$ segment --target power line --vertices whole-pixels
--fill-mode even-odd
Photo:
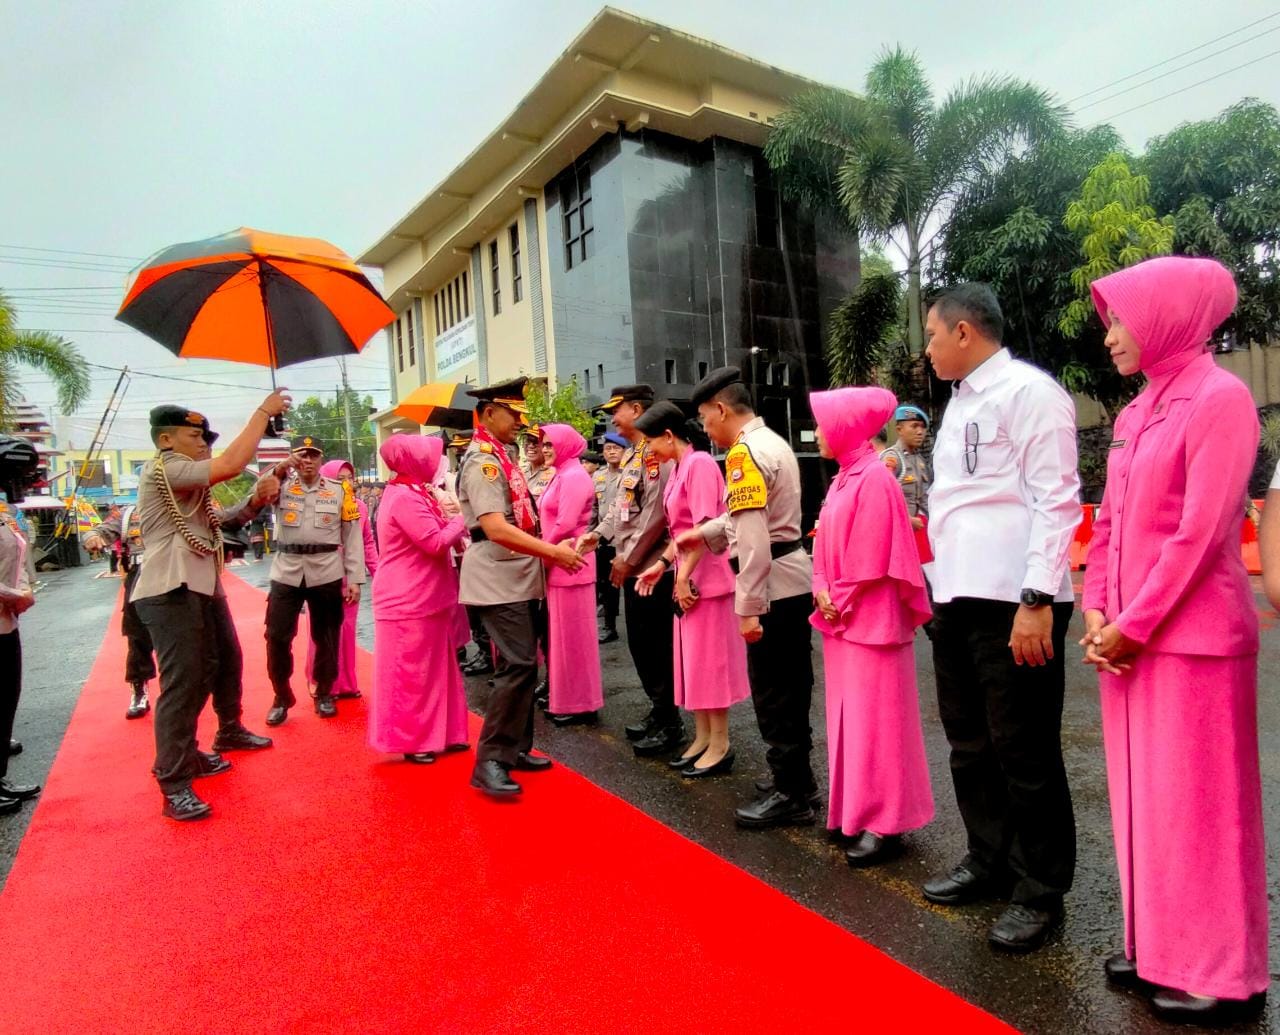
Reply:
[[[49,252],[59,254],[89,256],[101,258],[116,258],[131,261],[142,261],[142,257],[115,254],[90,252],[52,248],[46,248],[0,243],[0,248],[23,251],[42,252]]]
[[[1103,91],[1190,54],[1244,31],[1254,26],[1280,16],[1280,11],[1265,16],[1210,40],[1125,76],[1083,93],[1066,101],[1068,105],[1076,101]]]
[[[1078,106],[1080,110],[1093,106],[1105,103],[1112,99],[1142,88],[1169,76],[1177,74],[1229,51],[1244,46],[1251,44],[1263,36],[1280,31],[1280,26],[1276,26],[1261,33],[1218,50],[1186,64],[1170,70],[1086,104]]]
[[[106,272],[123,274],[130,272],[131,267],[113,266],[104,263],[72,262],[23,257],[0,256],[0,263],[11,265],[43,269],[63,269],[81,272]]]
[[[1247,62],[1242,63],[1215,75],[1206,78],[1179,89],[1134,106],[1101,119],[1095,125],[1110,121],[1158,102],[1183,93],[1194,88],[1216,80],[1235,72],[1273,57],[1280,55],[1280,50],[1276,50]]]
[[[20,293],[37,292],[60,292],[85,291],[109,291],[118,292],[120,289],[119,285],[77,285],[62,287],[21,287],[5,290],[4,293],[10,297]]]

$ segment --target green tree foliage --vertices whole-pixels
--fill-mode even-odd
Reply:
[[[216,504],[223,507],[230,507],[240,501],[253,490],[256,480],[247,474],[241,473],[234,478],[217,484],[212,487],[211,493]]]
[[[1251,98],[1240,101],[1211,120],[1188,123],[1150,142],[1141,166],[1151,182],[1151,202],[1158,211],[1173,214],[1175,253],[1216,257],[1233,271],[1240,293],[1239,307],[1224,328],[1244,341],[1266,341],[1280,333],[1280,114],[1274,106]]]
[[[376,441],[374,433],[368,421],[368,416],[374,409],[372,397],[348,390],[353,455],[348,455],[343,399],[343,391],[339,387],[331,398],[310,397],[291,409],[288,420],[291,435],[310,435],[319,439],[325,446],[327,459],[341,458],[350,460],[358,473],[373,467]]]
[[[527,418],[530,424],[537,425],[559,423],[571,425],[588,439],[593,435],[596,419],[583,405],[585,401],[575,376],[568,381],[561,383],[554,391],[550,391],[544,380],[530,380],[526,392]]]
[[[16,310],[7,297],[0,291],[0,429],[10,428],[14,409],[21,397],[17,366],[22,365],[32,367],[49,376],[57,392],[59,408],[65,413],[72,413],[87,397],[91,386],[88,366],[75,345],[50,332],[19,329]]]
[[[959,86],[937,106],[919,58],[899,47],[882,53],[867,75],[865,96],[822,87],[801,94],[777,117],[764,149],[784,194],[810,206],[839,214],[859,233],[879,242],[901,236],[907,274],[908,342],[913,354],[922,351],[921,268],[932,237],[927,228],[946,223],[952,201],[971,184],[1003,165],[1015,144],[1036,142],[1061,130],[1065,111],[1031,83],[1004,77],[984,77]]]
[[[849,297],[831,312],[826,353],[831,386],[877,384],[879,370],[889,359],[893,343],[900,339],[901,290],[897,273],[890,269],[868,269],[864,266],[861,282]]]
[[[1062,223],[1079,238],[1082,262],[1071,271],[1071,280],[1076,296],[1060,313],[1059,326],[1064,336],[1073,337],[1084,331],[1094,310],[1090,297],[1090,286],[1095,279],[1153,256],[1169,254],[1173,248],[1174,229],[1172,217],[1159,217],[1149,202],[1149,178],[1133,173],[1125,156],[1118,152],[1107,156],[1086,177],[1079,194],[1067,207]]]

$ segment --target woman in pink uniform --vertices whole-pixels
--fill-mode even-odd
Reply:
[[[840,464],[822,507],[813,553],[815,612],[810,621],[822,635],[825,671],[829,786],[828,827],[851,840],[845,853],[850,866],[870,866],[886,860],[900,850],[902,833],[922,827],[934,817],[934,806],[923,740],[913,648],[915,630],[932,617],[905,497],[891,471],[881,462],[870,440],[893,414],[897,402],[891,391],[867,386],[812,393],[809,401],[817,423],[820,454]]]
[[[548,718],[554,725],[594,724],[604,703],[595,619],[595,556],[588,554],[581,569],[571,574],[556,566],[547,567],[548,642]],[[587,447],[584,437],[568,424],[548,424],[541,427],[542,445],[550,447],[547,462],[553,472],[538,502],[542,538],[553,545],[579,537],[590,526],[595,498],[594,483],[578,459]]]
[[[434,762],[439,751],[466,749],[468,721],[464,688],[455,658],[454,630],[458,588],[449,553],[467,531],[461,515],[448,515],[435,496],[430,482],[443,448],[441,439],[431,436],[399,434],[384,441],[379,454],[396,476],[388,483],[378,510],[378,534],[382,552],[372,588],[375,627],[374,690],[368,725],[368,743],[377,751],[402,754],[407,761],[422,764]]]
[[[358,684],[356,660],[357,656],[356,627],[359,607],[358,603],[344,605],[344,619],[339,642],[338,673],[332,696],[336,698],[357,698],[361,696]],[[363,501],[354,497],[360,517],[366,569],[370,577],[376,574],[378,563],[378,550],[374,538],[367,508]],[[321,465],[320,474],[329,479],[343,481],[346,492],[353,492],[354,467],[346,460],[336,459]],[[307,685],[314,687],[314,666],[315,648],[313,639],[307,635],[308,651],[306,666]]]
[[[1254,599],[1240,554],[1241,505],[1256,454],[1260,428],[1249,388],[1217,365],[1208,346],[1210,336],[1235,308],[1237,293],[1230,271],[1211,259],[1164,256],[1101,278],[1092,284],[1093,301],[1108,330],[1105,343],[1120,375],[1145,374],[1147,384],[1115,421],[1103,501],[1095,524],[1084,588],[1085,661],[1099,668],[1107,769],[1124,913],[1125,949],[1106,961],[1110,982],[1147,993],[1157,1014],[1171,1020],[1218,1024],[1257,1013],[1268,985],[1268,914],[1257,720],[1258,626]]]
[[[678,406],[662,400],[637,419],[635,428],[647,437],[652,453],[660,462],[675,461],[676,467],[665,488],[663,505],[672,540],[664,557],[640,575],[637,588],[643,594],[651,591],[669,563],[676,562],[673,675],[675,705],[695,713],[696,740],[668,763],[687,778],[708,777],[731,771],[735,757],[728,738],[728,708],[750,696],[745,647],[734,610],[734,577],[726,555],[711,554],[703,545],[687,552],[675,550],[675,540],[680,534],[724,513],[726,490],[719,464],[705,451],[694,447],[695,433]]]

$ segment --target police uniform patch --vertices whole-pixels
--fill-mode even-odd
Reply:
[[[738,443],[728,453],[725,461],[727,487],[727,510],[732,514],[766,507],[768,498],[767,487],[761,473],[754,460],[748,447],[743,443]]]
[[[487,462],[482,464],[481,468],[481,472],[487,481],[496,481],[500,474],[500,467],[496,464]]]
[[[292,525],[297,524],[299,519],[298,513],[294,511],[284,511],[282,514],[282,518],[285,524]]]
[[[301,496],[305,495],[305,490],[303,490],[301,486],[295,483],[296,484],[291,485],[288,490],[289,494],[296,496]]]

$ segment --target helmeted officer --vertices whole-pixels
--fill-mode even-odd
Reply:
[[[749,682],[773,780],[758,784],[761,798],[736,810],[737,824],[749,828],[812,823],[815,817],[811,801],[818,791],[810,762],[812,735],[810,716],[813,676],[811,654],[812,566],[801,539],[801,489],[798,463],[790,445],[754,414],[751,395],[738,368],[724,367],[712,372],[695,387],[692,399],[710,439],[726,453],[727,513],[680,537],[690,547],[701,537],[715,553],[729,549],[736,574],[735,608],[747,646]]]
[[[219,457],[212,457],[208,419],[182,406],[158,406],[150,412],[151,436],[159,452],[142,469],[137,506],[146,555],[130,597],[152,640],[158,661],[161,691],[155,707],[156,757],[153,770],[165,798],[164,815],[181,821],[206,817],[211,809],[191,790],[192,779],[226,771],[231,766],[216,751],[270,747],[270,739],[252,734],[240,723],[242,654],[221,581],[221,531],[209,486],[235,477],[252,460],[272,418],[288,409],[289,397],[278,390],[267,397],[242,430]],[[197,717],[211,694],[220,724],[212,754],[199,753],[196,738]],[[279,488],[270,474],[255,485],[254,503],[265,503]]]
[[[523,417],[525,376],[468,392],[476,401],[476,430],[460,464],[457,496],[473,543],[463,555],[460,573],[460,601],[478,616],[498,652],[497,666],[478,744],[471,785],[498,798],[520,793],[522,787],[510,777],[511,770],[540,771],[552,766],[549,758],[531,755],[537,661],[536,608],[545,595],[544,562],[557,564],[569,571],[580,569],[583,560],[571,546],[547,543],[538,538],[537,513],[523,474],[507,449],[515,443]]]
[[[340,632],[344,617],[344,603],[358,603],[365,576],[363,537],[353,491],[342,480],[326,478],[318,472],[324,455],[323,443],[312,435],[292,438],[289,450],[294,469],[281,488],[275,508],[276,537],[266,615],[268,673],[275,697],[266,719],[268,726],[282,725],[296,700],[290,685],[293,668],[293,646],[302,605],[307,605],[312,639],[315,646],[316,713],[324,719],[338,715],[332,689],[337,677]]]

